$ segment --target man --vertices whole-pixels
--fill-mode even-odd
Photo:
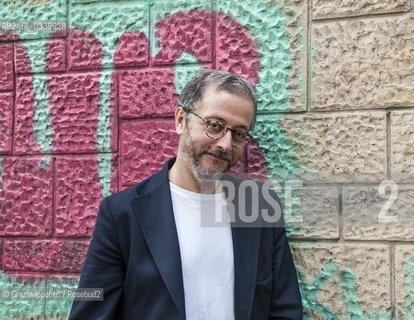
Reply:
[[[165,320],[169,319],[218,320],[302,319],[302,309],[296,273],[283,227],[278,224],[259,227],[257,223],[252,227],[242,223],[241,214],[245,211],[239,204],[241,199],[256,206],[265,207],[266,212],[278,210],[271,207],[272,201],[265,201],[263,196],[254,197],[253,191],[239,194],[241,179],[230,178],[234,191],[226,193],[222,184],[213,182],[238,161],[250,137],[249,131],[255,122],[256,114],[256,100],[252,89],[248,82],[242,78],[223,71],[204,71],[191,80],[183,90],[175,115],[175,127],[180,140],[176,159],[172,159],[161,171],[138,185],[106,198],[102,202],[79,284],[79,288],[104,288],[104,301],[75,301],[69,319],[143,319]],[[209,223],[218,217],[221,223],[216,225]],[[273,203],[278,204],[276,195],[272,194]],[[260,194],[265,189],[260,185]]]

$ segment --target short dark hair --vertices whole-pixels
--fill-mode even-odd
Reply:
[[[221,90],[243,97],[250,99],[252,101],[254,109],[254,114],[251,126],[252,129],[256,121],[257,107],[256,97],[252,86],[245,78],[225,71],[213,70],[209,70],[207,71],[203,71],[198,74],[189,81],[181,92],[178,104],[178,106],[188,110],[193,110],[195,111],[197,103],[202,99],[203,95],[207,88],[212,87],[219,91]]]

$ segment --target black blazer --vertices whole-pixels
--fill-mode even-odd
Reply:
[[[161,171],[138,185],[108,197],[102,201],[79,283],[79,288],[104,288],[104,300],[100,302],[94,301],[74,301],[69,319],[95,320],[102,319],[173,320],[186,319],[180,252],[168,179],[168,170],[175,161],[171,160]],[[288,319],[302,319],[302,308],[296,273],[284,228],[236,227],[232,225],[232,230],[235,270],[235,285],[234,292],[235,320]]]

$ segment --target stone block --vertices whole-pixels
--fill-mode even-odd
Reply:
[[[65,42],[62,40],[49,40],[46,45],[46,69],[45,67],[46,72],[56,72],[65,71],[66,67],[66,63]]]
[[[414,13],[398,16],[386,16],[379,18],[355,19],[343,21],[328,21],[312,25],[312,75],[311,84],[312,100],[311,107],[315,110],[345,110],[371,108],[402,107],[412,106],[412,99],[414,92],[414,67],[412,53],[414,46],[412,35],[414,31]]]
[[[247,157],[247,172],[252,175],[257,177],[260,179],[265,179],[269,178],[269,174],[267,170],[268,165],[264,154],[257,141],[253,140],[249,142],[246,148],[247,152],[246,151]]]
[[[156,53],[153,52],[154,57],[153,62],[154,65],[169,65],[174,66],[176,61],[180,58],[183,53],[189,54],[196,58],[199,63],[212,61],[212,56],[213,40],[212,36],[213,24],[213,15],[211,11],[201,10],[190,10],[188,11],[182,11],[174,13],[163,19],[156,22],[155,27],[155,36],[158,49]],[[155,6],[155,16],[159,17],[163,14],[157,11],[157,6]],[[186,62],[188,61],[180,59],[181,62]],[[161,7],[159,11],[163,11]]]
[[[39,299],[31,298],[25,299],[24,296],[44,292],[46,288],[46,281],[44,276],[35,274],[27,274],[23,273],[19,274],[7,274],[2,273],[0,276],[0,289],[10,293],[10,298],[12,294],[14,295],[19,294],[19,297],[7,299],[3,297],[0,300],[0,315],[2,319],[33,319],[44,320],[44,313],[45,299]]]
[[[413,130],[414,122],[414,110],[406,111],[395,111],[391,113],[391,175],[394,180],[406,182],[414,182],[414,148],[413,144],[414,128]]]
[[[96,69],[100,70],[102,67],[103,51],[102,44],[99,40],[94,34],[84,30],[71,29],[68,34],[67,38],[68,62],[68,70],[91,69]]]
[[[259,67],[259,54],[253,39],[245,28],[235,19],[230,16],[222,14],[217,14],[216,33],[217,37],[216,62],[217,68],[231,72],[246,77],[252,84],[256,84],[258,81]]]
[[[348,186],[343,188],[343,198],[344,234],[344,239],[361,240],[387,240],[410,241],[414,240],[414,223],[412,217],[414,207],[412,201],[414,194],[414,186],[410,185],[399,185],[392,181],[385,180],[373,186]]]
[[[5,240],[3,243],[3,269],[6,271],[10,270],[15,271],[36,271],[62,273],[76,273],[80,272],[88,246],[88,241],[62,240]]]
[[[0,91],[6,91],[13,90],[14,84],[14,76],[13,71],[14,73],[13,62],[13,46],[10,44],[0,44],[0,57],[2,57],[0,60]]]
[[[21,74],[41,73],[48,72],[55,72],[64,71],[66,67],[65,48],[65,44],[64,40],[52,39],[47,41],[26,42],[24,45],[18,43],[15,47],[16,73]]]
[[[71,308],[72,303],[72,299],[57,299],[59,300],[47,299],[46,302],[46,310],[45,308],[46,315],[46,319],[62,320],[66,320],[68,318]],[[52,276],[47,279],[47,289],[53,292],[69,291],[76,290],[78,286],[79,277],[66,275],[64,276]]]
[[[378,245],[361,245],[357,244],[349,245],[325,244],[295,244],[292,249],[299,276],[305,315],[310,318],[317,319],[389,319],[391,315],[391,281],[390,250],[388,246]]]
[[[259,117],[254,133],[266,158],[269,174],[276,179],[301,179],[309,181],[339,182],[352,181],[379,181],[386,176],[386,120],[385,113],[379,112],[368,112],[366,113],[345,113],[272,116],[263,116]]]
[[[302,186],[301,181],[285,181],[282,185],[282,189],[279,194],[282,200],[284,214],[288,236],[291,238],[308,239],[316,238],[321,239],[339,239],[339,197],[337,187],[311,186]]]
[[[268,112],[305,111],[307,95],[306,82],[307,59],[306,55],[307,29],[307,2],[299,0],[279,0],[261,1],[249,0],[245,1],[229,0],[218,0],[217,5],[217,12],[221,12],[217,17],[217,54],[217,67],[232,71],[247,76],[252,83],[256,84],[259,112]]]
[[[69,66],[76,69],[81,68],[98,68],[105,67],[112,68],[114,61],[115,54],[119,47],[123,34],[129,33],[134,30],[141,32],[148,38],[149,28],[149,3],[126,1],[119,2],[115,5],[110,2],[100,2],[98,3],[92,3],[84,5],[76,5],[72,7],[69,22],[74,34],[77,39],[71,47],[72,51],[69,54]],[[92,61],[92,65],[88,64],[88,60]]]
[[[120,186],[125,187],[130,186],[150,176],[162,168],[166,161],[176,155],[178,144],[178,137],[175,130],[174,120],[144,120],[146,121],[126,122],[121,125],[121,131],[120,135],[121,139],[120,174]]]
[[[7,153],[11,153],[12,144],[11,146],[12,140],[13,113],[14,98],[12,93],[0,93],[0,154]]]
[[[44,75],[37,75],[32,77],[30,76],[18,77],[16,84],[15,120],[14,131],[14,153],[19,154],[50,153],[52,150],[52,128],[50,116],[49,95],[46,78]]]
[[[0,182],[0,213],[1,217],[0,230],[0,235],[27,236],[50,236],[52,232],[53,210],[53,165],[50,157],[42,158],[22,158],[6,157],[2,159],[0,167],[2,175]]]
[[[81,157],[71,158],[67,157],[57,158],[55,163],[56,171],[55,208],[55,234],[60,237],[69,237],[67,236],[84,237],[91,236],[102,197],[101,183],[98,166],[98,160],[96,156],[89,156],[87,157]]]
[[[414,284],[414,246],[410,245],[397,245],[395,253],[395,271],[396,303],[396,319],[412,319],[414,312],[414,294],[413,290]]]
[[[154,69],[150,70],[144,70],[123,72],[119,74],[119,104],[120,114],[122,118],[135,118],[148,117],[173,116],[178,100],[178,95],[175,86],[175,76],[173,70],[167,70]]]
[[[58,75],[48,76],[47,85],[49,96],[50,120],[53,130],[53,152],[75,153],[98,152],[98,146],[97,136],[100,112],[100,84],[101,74],[80,74],[74,75]]]
[[[341,17],[359,16],[363,15],[378,14],[392,12],[408,11],[410,8],[410,0],[366,0],[362,1],[358,0],[354,0],[350,1],[346,0],[312,0],[312,9],[313,19],[321,19]]]
[[[114,58],[114,63],[115,67],[124,67],[141,66],[145,66],[148,64],[149,52],[149,45],[148,40],[144,33],[135,30],[128,32],[124,33],[118,40],[118,46],[115,53]]]

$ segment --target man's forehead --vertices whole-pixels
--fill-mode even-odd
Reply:
[[[220,93],[224,93],[235,96],[235,97],[244,99],[249,100],[253,105],[253,101],[251,97],[241,90],[238,90],[234,88],[222,88],[211,85],[207,87],[206,88],[200,98],[200,99],[199,103],[206,98],[214,97],[216,95]]]

